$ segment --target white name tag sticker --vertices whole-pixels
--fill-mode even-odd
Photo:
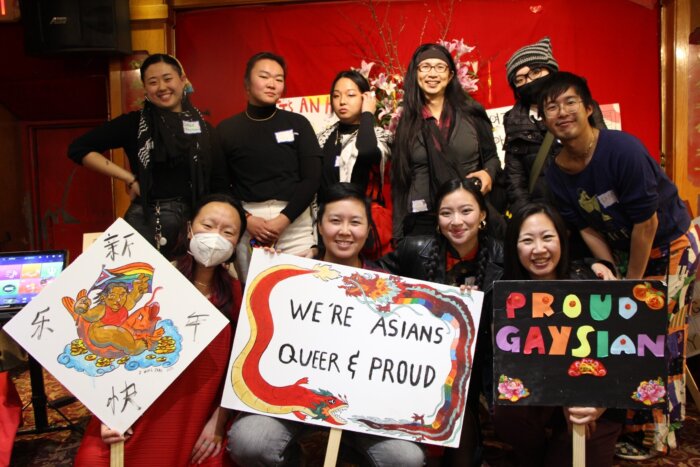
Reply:
[[[185,134],[197,134],[201,133],[201,129],[199,121],[183,121],[183,129]]]
[[[335,157],[335,167],[340,167],[341,161],[341,159],[339,155]]]
[[[412,203],[412,212],[423,212],[428,210],[428,207],[426,202],[423,198],[418,200],[413,200]]]
[[[614,204],[618,202],[618,198],[613,190],[609,190],[608,192],[598,195],[598,199],[601,204],[604,208],[607,208]]]
[[[293,142],[294,140],[294,133],[292,129],[281,131],[275,133],[275,136],[278,143],[284,143]]]

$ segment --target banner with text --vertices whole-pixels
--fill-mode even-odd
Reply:
[[[666,346],[684,344],[667,341],[666,287],[660,281],[498,281],[494,287],[494,355],[495,401],[505,405],[584,406],[623,408],[663,407],[666,400]]]
[[[222,405],[239,410],[264,414],[317,425],[448,446],[458,446],[483,298],[482,292],[462,293],[456,288],[282,254],[274,255],[255,249],[253,255],[244,300],[233,346],[231,363]]]

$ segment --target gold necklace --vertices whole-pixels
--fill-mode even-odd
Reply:
[[[591,139],[589,144],[588,145],[586,150],[580,156],[576,155],[574,155],[572,151],[568,151],[571,155],[570,157],[575,160],[581,160],[586,161],[588,158],[591,152],[593,146],[596,140],[596,135],[594,131],[593,130]]]
[[[251,117],[247,111],[248,110],[245,110],[245,114],[249,119],[253,121],[260,122],[269,120],[275,116],[278,109],[276,107],[275,109],[271,115],[267,117],[263,118],[255,118]]]
[[[589,156],[591,152],[593,146],[596,140],[596,135],[595,131],[593,131],[591,140],[584,155],[584,159],[587,159]]]
[[[195,280],[194,279],[194,284],[206,288],[204,289],[208,289],[212,286],[209,284],[208,284]]]

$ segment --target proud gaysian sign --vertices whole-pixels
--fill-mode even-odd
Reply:
[[[253,255],[243,306],[234,341],[231,363],[222,406],[324,426],[450,446],[458,445],[483,297],[481,292],[462,294],[455,288],[286,255],[269,254],[256,249]]]
[[[494,289],[494,356],[495,398],[500,405],[587,406],[625,408],[663,406],[666,400],[666,347],[683,345],[667,335],[667,302],[665,285],[658,281],[502,281],[496,283]]]

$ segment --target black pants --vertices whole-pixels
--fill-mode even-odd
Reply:
[[[146,213],[142,204],[138,199],[133,201],[124,215],[124,219],[141,235],[151,244],[157,247],[156,242],[156,225],[160,224],[160,232],[165,241],[164,245],[162,241],[159,250],[169,261],[184,253],[187,249],[186,238],[186,225],[190,217],[191,209],[190,205],[179,199],[171,199],[169,200],[157,200],[149,202]],[[159,207],[159,215],[157,212]]]

